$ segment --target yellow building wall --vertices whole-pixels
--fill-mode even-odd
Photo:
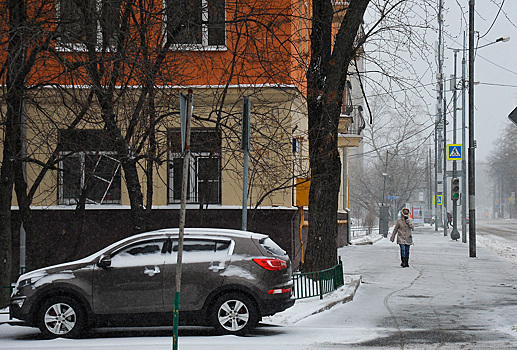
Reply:
[[[240,148],[240,122],[242,114],[242,95],[249,95],[251,102],[251,122],[252,126],[249,179],[250,187],[248,205],[255,206],[260,200],[260,206],[292,206],[294,198],[293,186],[300,173],[307,172],[308,158],[306,105],[303,97],[297,88],[290,86],[283,87],[253,86],[246,87],[230,86],[227,90],[222,87],[192,87],[194,92],[194,128],[206,127],[213,128],[217,115],[217,106],[222,106],[221,128],[224,129],[222,143],[222,206],[240,206],[242,199],[242,152]],[[49,157],[54,151],[58,141],[58,129],[67,129],[81,112],[81,108],[90,90],[76,89],[67,97],[55,89],[45,88],[33,91],[26,106],[27,118],[27,157],[32,160],[27,163],[27,178],[29,187],[33,185]],[[159,115],[167,116],[160,121],[157,127],[158,152],[164,162],[154,169],[153,206],[167,205],[167,179],[168,175],[167,130],[171,128],[179,128],[178,105],[178,95],[180,91],[187,92],[185,88],[168,87],[160,89],[156,107]],[[54,206],[58,204],[58,172],[55,168],[47,171],[34,196],[33,206]],[[76,128],[103,128],[98,107],[94,99]],[[145,205],[146,189],[143,161],[140,161],[139,173]],[[130,204],[122,171],[122,197],[120,205],[126,206]],[[300,153],[293,153],[292,138],[301,140]],[[127,102],[131,104],[135,96],[127,96]],[[118,110],[120,117],[125,118],[125,111]],[[15,197],[12,205],[17,205]],[[284,189],[274,191],[275,187]]]

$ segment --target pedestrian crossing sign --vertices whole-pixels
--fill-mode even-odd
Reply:
[[[443,195],[435,195],[434,198],[434,204],[437,205],[442,205],[443,203]]]
[[[461,160],[463,159],[462,144],[448,144],[447,147],[447,160],[452,161]]]

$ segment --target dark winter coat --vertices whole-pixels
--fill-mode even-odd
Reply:
[[[412,235],[412,231],[414,227],[414,223],[413,223],[412,219],[403,216],[398,219],[392,233],[390,240],[393,242],[398,233],[397,240],[397,244],[413,245]]]

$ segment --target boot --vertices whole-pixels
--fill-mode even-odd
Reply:
[[[405,260],[405,267],[409,267],[409,263],[408,265],[409,260],[409,256],[404,258]]]
[[[401,257],[401,267],[405,268],[406,266],[406,259],[405,257]]]

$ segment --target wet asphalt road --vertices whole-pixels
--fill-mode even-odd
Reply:
[[[483,235],[489,234],[494,235],[510,242],[511,242],[514,247],[517,247],[517,219],[501,219],[499,220],[478,220],[476,224],[476,230],[478,234]]]

